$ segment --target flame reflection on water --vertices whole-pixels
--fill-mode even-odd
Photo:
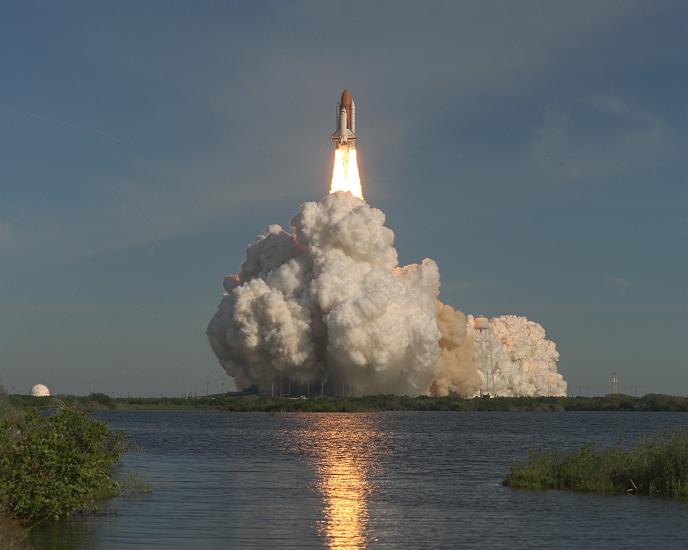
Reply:
[[[374,487],[371,478],[380,474],[381,466],[381,456],[385,448],[385,433],[379,430],[375,417],[364,413],[350,414],[309,414],[299,435],[299,448],[313,468],[315,475],[314,489],[323,497],[322,517],[317,524],[317,529],[326,540],[329,548],[345,549],[350,548],[364,548],[370,541],[368,504]]]

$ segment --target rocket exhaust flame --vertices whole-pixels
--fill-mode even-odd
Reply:
[[[330,193],[339,191],[350,192],[354,197],[364,200],[357,162],[355,127],[356,129],[355,104],[349,92],[345,88],[336,107],[336,128],[331,138],[335,145],[335,153]]]
[[[345,147],[338,147],[335,151],[334,164],[330,190],[330,194],[339,191],[350,192],[355,198],[364,199],[362,189],[357,162],[357,153],[356,149]]]

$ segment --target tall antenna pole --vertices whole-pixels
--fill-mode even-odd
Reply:
[[[492,391],[491,398],[496,396],[495,384],[494,367],[492,353],[492,348],[490,336],[489,331],[489,327],[486,331],[487,339],[488,352],[489,368],[489,372],[491,376],[492,380]]]

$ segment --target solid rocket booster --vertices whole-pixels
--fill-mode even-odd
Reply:
[[[336,118],[336,129],[331,138],[335,143],[337,148],[345,146],[349,148],[355,148],[356,139],[355,128],[355,104],[348,90],[344,89],[337,105]]]

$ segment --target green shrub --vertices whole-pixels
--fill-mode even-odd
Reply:
[[[688,497],[688,432],[678,432],[650,440],[642,438],[634,448],[629,450],[618,448],[599,450],[593,445],[585,445],[574,452],[552,452],[532,451],[525,462],[513,463],[511,473],[502,481],[505,485],[516,488],[541,489],[560,489],[611,494],[639,494],[672,497]]]
[[[21,417],[21,412],[17,408],[13,406],[7,393],[3,386],[0,386],[0,420],[15,420]]]
[[[124,449],[123,434],[110,432],[105,422],[96,420],[79,408],[61,406],[53,416],[42,416],[35,410],[29,411],[19,420],[0,420],[0,509],[19,518],[59,518],[74,512],[94,509],[97,501],[118,494],[118,486],[110,476],[111,469],[118,461]]]

